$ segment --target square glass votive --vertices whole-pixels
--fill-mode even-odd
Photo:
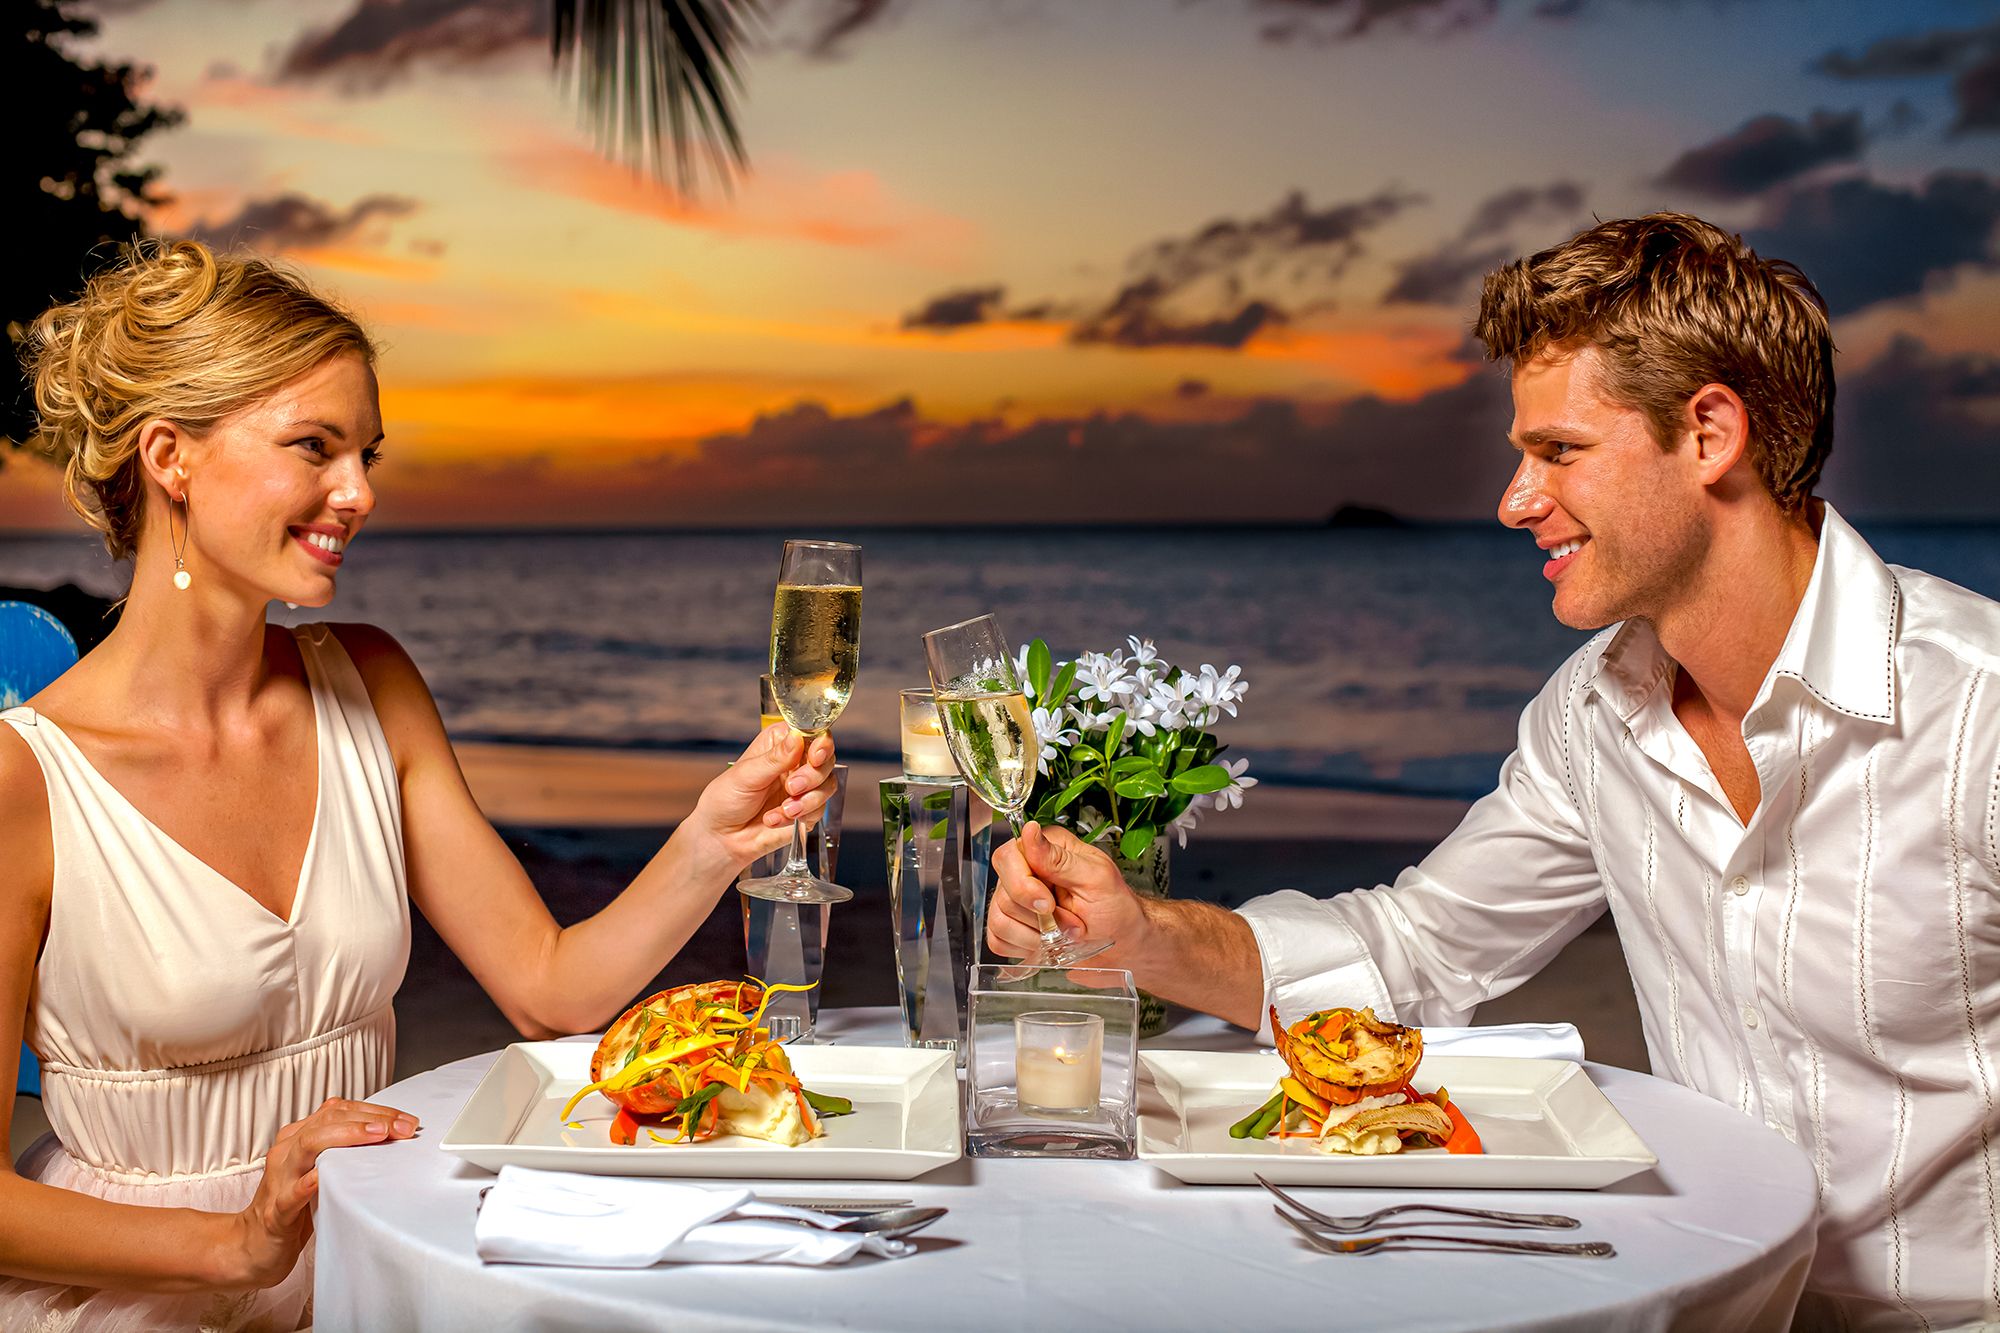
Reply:
[[[966,1118],[968,1153],[973,1156],[1131,1159],[1136,1153],[1136,1069],[1139,999],[1129,972],[1101,969],[1024,969],[1016,965],[984,965],[973,968],[969,993]]]

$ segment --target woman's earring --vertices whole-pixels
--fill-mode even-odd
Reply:
[[[191,576],[186,570],[184,557],[187,526],[189,521],[184,487],[181,495],[175,498],[182,507],[183,513],[182,533],[177,539],[174,535],[173,514],[171,503],[169,515],[170,537],[174,547],[176,568],[173,577],[174,586],[179,590],[187,590],[191,583]],[[184,472],[176,471],[184,480]]]

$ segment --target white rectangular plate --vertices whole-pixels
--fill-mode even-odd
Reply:
[[[1485,1153],[1476,1155],[1425,1149],[1372,1157],[1321,1153],[1309,1140],[1232,1140],[1228,1127],[1267,1099],[1286,1067],[1274,1054],[1142,1050],[1137,1156],[1184,1182],[1203,1184],[1254,1184],[1256,1173],[1281,1184],[1361,1187],[1597,1189],[1654,1166],[1657,1159],[1576,1063],[1564,1060],[1426,1056],[1413,1083],[1422,1092],[1444,1085],[1481,1137]]]
[[[910,1179],[960,1158],[958,1083],[950,1051],[850,1046],[793,1046],[786,1050],[802,1082],[812,1091],[852,1099],[855,1113],[826,1120],[824,1136],[795,1148],[729,1134],[695,1144],[661,1145],[642,1132],[632,1147],[611,1144],[608,1132],[616,1107],[594,1092],[564,1121],[558,1113],[577,1089],[588,1083],[593,1044],[577,1042],[534,1042],[509,1045],[474,1092],[443,1139],[442,1148],[492,1171],[506,1164],[607,1175],[761,1179]]]

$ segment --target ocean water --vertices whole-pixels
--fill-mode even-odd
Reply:
[[[1474,525],[1392,529],[877,531],[843,535],[864,545],[863,671],[835,738],[856,759],[896,755],[898,689],[926,683],[919,635],[938,626],[993,611],[1016,643],[1043,636],[1059,656],[1123,647],[1128,633],[1151,639],[1169,660],[1185,666],[1240,664],[1251,687],[1238,715],[1216,730],[1262,780],[1473,798],[1490,787],[1525,703],[1586,636],[1553,620],[1540,554],[1521,533]],[[753,735],[781,540],[785,533],[413,534],[370,533],[355,542],[330,607],[275,618],[371,621],[397,636],[424,672],[455,737],[533,742],[735,751]],[[1991,597],[2000,597],[2000,527],[1862,526],[1884,559],[1929,570]],[[115,597],[127,578],[89,535],[60,538],[0,536],[0,584],[46,586],[68,581]]]

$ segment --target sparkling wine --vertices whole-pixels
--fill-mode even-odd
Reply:
[[[1029,706],[1021,690],[999,692],[973,689],[937,691],[935,699],[947,742],[960,773],[988,804],[1017,820],[1026,804],[1036,776],[1038,747]]]
[[[809,586],[780,583],[777,588],[773,617],[771,672],[778,710],[795,730],[813,735],[824,731],[839,717],[851,694],[858,668],[861,596],[860,586]]]

